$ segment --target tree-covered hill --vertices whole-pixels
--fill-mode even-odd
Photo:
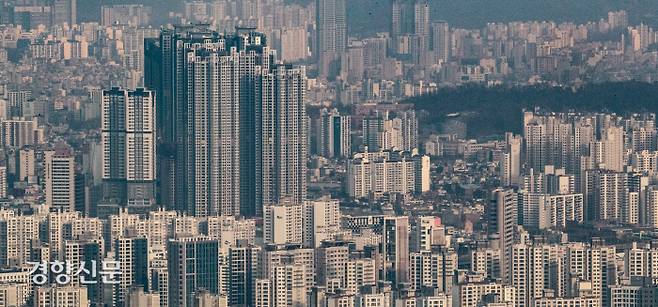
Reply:
[[[447,114],[458,112],[464,114],[461,118],[467,123],[469,136],[479,137],[503,134],[506,130],[521,133],[522,119],[521,112],[523,108],[530,109],[537,107],[552,111],[589,111],[593,112],[608,111],[620,114],[643,112],[658,112],[658,83],[653,84],[638,82],[620,82],[587,85],[577,90],[570,88],[542,86],[508,87],[487,87],[476,85],[470,85],[459,87],[442,89],[436,94],[414,98],[407,101],[415,104],[417,109],[422,113],[421,126],[427,130],[438,130],[438,125],[445,120]]]

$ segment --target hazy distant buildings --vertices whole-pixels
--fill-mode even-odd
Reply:
[[[273,38],[275,42],[277,51],[279,52],[281,61],[285,63],[292,63],[306,60],[309,56],[309,49],[308,32],[305,27],[292,27],[290,28],[284,28],[275,32]]]
[[[111,26],[116,24],[123,25],[129,25],[139,27],[148,25],[150,22],[152,11],[151,7],[138,4],[118,4],[116,5],[105,5],[101,7],[101,24],[104,26]]]
[[[414,0],[396,0],[392,2],[392,20],[391,37],[397,40],[399,36],[406,34],[412,34],[415,29],[415,21],[414,17],[415,15],[414,4]]]
[[[450,57],[451,41],[451,36],[449,26],[447,22],[443,21],[433,22],[431,25],[431,37],[432,49],[437,60],[439,60],[444,63],[447,63]]]
[[[316,58],[318,61],[320,75],[325,77],[330,76],[336,60],[347,49],[347,29],[346,6],[346,0],[316,0],[316,38],[317,46],[315,50]]]
[[[425,65],[428,58],[431,43],[430,12],[429,0],[395,0],[392,4],[392,10],[391,37],[393,42],[393,46],[392,50],[397,54],[404,55],[410,55],[413,63],[417,65]]]
[[[77,0],[52,0],[53,14],[53,24],[60,25],[66,24],[70,26],[77,24]]]
[[[391,113],[377,114],[375,116],[365,117],[362,122],[362,131],[363,145],[367,146],[367,150],[372,152],[382,150],[396,150],[412,151],[418,148],[418,119],[414,110],[408,110],[399,112],[395,114]]]

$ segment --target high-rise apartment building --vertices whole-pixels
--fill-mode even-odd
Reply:
[[[141,287],[144,289],[149,289],[149,246],[147,237],[121,237],[115,240],[114,245],[115,261],[120,264],[122,271],[118,278],[119,283],[114,288],[115,292],[114,301],[116,305],[123,305],[126,301],[132,287]]]
[[[395,114],[387,112],[383,113],[378,113],[371,117],[365,117],[362,122],[363,124],[363,145],[368,147],[368,151],[373,151],[393,149],[411,151],[418,147],[418,119],[414,110],[396,112]]]
[[[256,280],[262,275],[261,248],[257,246],[239,246],[230,248],[228,255],[227,262],[229,273],[228,275],[230,279],[228,285],[228,301],[230,305],[254,306],[255,302],[256,288]]]
[[[314,285],[314,278],[315,274],[314,265],[315,254],[314,249],[308,248],[302,248],[298,245],[269,245],[264,249],[263,256],[263,278],[270,278],[270,274],[276,267],[280,267],[288,265],[293,265],[302,269],[302,275],[297,277],[300,281],[305,293],[311,289]]]
[[[63,25],[65,23],[71,26],[77,23],[77,0],[52,0],[52,11],[53,15],[52,20],[53,24],[59,25]]]
[[[430,187],[430,173],[429,157],[419,155],[411,156],[404,152],[387,152],[358,153],[354,155],[354,158],[348,161],[347,172],[347,193],[352,197],[363,198],[373,194],[376,197],[380,197],[385,194],[392,193],[406,194],[417,193],[422,193],[428,191]]]
[[[311,247],[319,247],[323,241],[332,239],[334,235],[340,231],[340,220],[341,216],[339,206],[339,201],[328,197],[324,197],[319,199],[305,201],[303,205],[303,215],[302,217],[303,229],[302,233],[304,246]]]
[[[327,158],[346,158],[350,156],[351,152],[351,117],[348,115],[342,115],[335,109],[330,111],[327,109],[322,109],[320,117],[318,131],[318,140],[317,142],[318,148],[317,152]]]
[[[451,44],[451,38],[449,24],[444,21],[440,21],[431,23],[431,41],[432,49],[437,60],[439,60],[445,63],[449,60],[450,56]]]
[[[629,178],[628,173],[605,170],[593,170],[587,172],[585,191],[585,195],[587,216],[588,220],[604,220],[621,222],[629,220],[629,208],[628,204],[629,188]]]
[[[36,159],[35,150],[32,148],[23,148],[19,150],[19,151],[16,163],[17,173],[19,181],[35,182],[37,181],[36,172]]]
[[[7,167],[5,166],[0,166],[0,199],[4,199],[8,197],[8,184],[7,171]]]
[[[274,244],[278,245],[293,244],[301,244],[303,241],[303,206],[301,203],[287,202],[282,202],[281,204],[265,206],[263,214],[263,239],[265,244]]]
[[[384,259],[383,274],[384,279],[396,284],[406,282],[408,282],[409,278],[409,220],[405,215],[400,217],[384,217],[383,228],[383,236],[381,246],[381,251]]]
[[[327,77],[334,62],[346,49],[348,40],[347,33],[346,0],[316,0],[316,41],[317,45],[315,51],[316,59],[318,59],[320,75]]]
[[[262,76],[261,91],[259,98],[260,103],[256,111],[258,115],[255,128],[256,159],[254,176],[255,182],[247,181],[246,187],[256,187],[255,196],[255,209],[258,216],[264,206],[275,204],[284,199],[290,199],[297,203],[302,203],[306,199],[307,187],[307,181],[306,174],[308,154],[307,142],[308,128],[308,119],[305,106],[306,92],[306,82],[305,69],[281,65],[276,65],[269,73]]]
[[[198,25],[162,30],[159,41],[151,40],[146,43],[147,56],[145,84],[160,93],[158,131],[161,131],[160,173],[164,176],[160,181],[161,195],[179,205],[175,209],[199,216],[218,215],[262,215],[262,207],[290,197],[301,203],[306,194],[307,120],[304,101],[306,80],[305,69],[276,64],[275,54],[267,45],[267,37],[250,29],[238,29],[235,34],[221,35]]]
[[[44,141],[43,128],[39,127],[36,119],[29,120],[21,118],[14,119],[0,121],[0,145],[4,147],[14,147],[21,148],[27,145],[33,145],[42,143]]]
[[[40,287],[34,291],[34,305],[48,307],[88,307],[89,303],[87,293],[87,289],[84,287],[68,286],[58,287],[60,286],[47,286],[45,287]]]
[[[442,293],[451,294],[453,286],[453,279],[457,266],[457,254],[453,249],[438,248],[431,250],[426,250],[415,253],[411,253],[410,258],[410,282],[413,289],[433,288]]]
[[[490,202],[485,209],[488,230],[491,239],[497,242],[497,247],[500,251],[501,258],[500,265],[501,277],[504,282],[510,282],[509,270],[512,263],[512,246],[514,243],[514,234],[516,230],[518,217],[517,208],[517,194],[511,189],[506,189],[500,188],[491,192]]]
[[[240,157],[239,88],[240,76],[237,72],[239,64],[238,57],[222,54],[219,50],[219,44],[215,43],[187,51],[184,65],[187,72],[187,128],[187,141],[183,146],[186,150],[188,189],[187,200],[191,213],[197,216],[220,215],[239,215],[240,191]]]
[[[169,241],[167,246],[168,280],[168,306],[192,307],[194,300],[195,294],[202,289],[207,291],[212,294],[219,294],[219,241],[201,237],[186,237],[184,238],[174,239]]]
[[[515,296],[516,298],[516,292],[514,287],[498,282],[470,282],[459,286],[457,294],[459,306],[466,307],[474,307],[481,306],[485,301],[485,296],[495,296],[498,300],[498,304],[502,306],[514,306]]]
[[[316,285],[333,290],[332,288],[344,288],[346,285],[346,265],[349,259],[349,248],[347,243],[340,241],[336,242],[332,241],[324,241],[320,247],[316,248],[315,258],[316,280]]]
[[[500,170],[501,185],[506,186],[519,186],[521,173],[521,156],[522,140],[519,136],[515,136],[510,133],[506,134],[506,147],[504,152],[501,156],[499,168]]]
[[[92,274],[93,267],[102,262],[104,250],[102,242],[94,242],[94,239],[68,240],[65,243],[65,261],[66,261],[72,264],[74,270],[80,270],[82,267],[87,270],[76,276],[72,276],[71,283],[72,285],[85,287],[87,288],[87,295],[91,303],[99,303],[103,302],[104,295],[103,286],[101,283],[93,283],[81,284],[81,281],[87,281],[95,278]]]
[[[45,160],[44,168],[45,178],[45,185],[46,205],[54,209],[60,209],[64,211],[75,211],[75,157],[70,152],[69,148],[58,147],[53,150],[44,152]]]
[[[149,211],[155,203],[156,155],[155,114],[155,93],[141,88],[132,91],[114,87],[109,90],[103,91],[101,120],[102,172],[105,198],[116,202],[122,207],[127,207],[131,212],[144,213]]]

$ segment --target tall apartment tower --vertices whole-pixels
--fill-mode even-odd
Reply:
[[[194,48],[190,48],[186,53],[184,64],[187,76],[187,88],[185,92],[187,99],[186,140],[184,144],[187,166],[187,200],[190,212],[196,216],[229,215],[238,215],[240,200],[240,156],[239,87],[240,79],[239,70],[240,63],[238,54],[233,55],[220,51],[221,44],[217,42]]]
[[[430,28],[430,9],[428,0],[394,0],[392,3],[392,11],[391,36],[393,44],[393,50],[399,54],[411,54],[417,64],[424,63],[431,43],[430,38],[431,29]]]
[[[622,222],[629,220],[629,178],[628,173],[605,170],[593,170],[587,172],[585,196],[587,197],[586,208],[588,220],[602,220]]]
[[[52,0],[52,9],[53,19],[52,17],[53,24],[60,25],[66,23],[70,26],[77,23],[77,0]]]
[[[236,33],[223,35],[199,26],[182,26],[162,31],[159,41],[151,40],[146,43],[145,84],[157,90],[161,99],[156,113],[164,118],[158,121],[158,130],[162,133],[159,156],[160,166],[158,172],[163,175],[159,183],[161,198],[173,204],[170,209],[187,212],[195,216],[228,215],[261,216],[263,204],[275,204],[283,197],[293,197],[301,202],[306,192],[305,174],[307,150],[307,118],[304,104],[306,78],[304,69],[275,64],[276,54],[267,45],[267,37],[250,29],[237,29]]]
[[[114,287],[115,293],[114,301],[119,307],[127,301],[130,289],[135,286],[141,287],[144,289],[149,289],[149,246],[147,237],[120,237],[115,240],[114,246],[115,259],[123,268],[122,273],[118,278],[119,283]]]
[[[289,200],[300,205],[306,197],[307,190],[306,165],[308,157],[307,139],[308,129],[308,120],[305,104],[306,73],[304,67],[298,68],[285,65],[277,65],[268,73],[262,76],[260,97],[256,100],[261,101],[256,111],[257,117],[255,132],[256,137],[255,144],[256,161],[255,176],[246,178],[255,178],[256,195],[255,209],[258,216],[262,215],[262,207],[275,204],[283,200]],[[254,187],[253,183],[248,181],[246,187]]]
[[[56,208],[65,211],[75,211],[75,157],[71,154],[69,149],[64,147],[58,147],[53,150],[44,152],[45,160],[45,165],[44,169],[45,177],[45,182],[46,204],[51,208]]]
[[[327,76],[333,61],[337,59],[346,50],[347,44],[347,31],[346,8],[346,0],[317,0],[316,5],[316,24],[317,30],[316,40],[317,44],[315,52],[320,68],[320,75]]]
[[[533,121],[524,125],[525,157],[526,163],[526,167],[534,169],[536,171],[541,171],[547,160],[547,143],[546,138],[547,136],[546,125],[537,121]]]
[[[428,0],[417,0],[414,6],[414,32],[416,35],[428,38],[430,33],[430,9]]]
[[[451,36],[448,22],[442,21],[438,21],[431,24],[431,46],[435,56],[437,60],[443,61],[443,63],[447,62],[450,56],[451,44]]]
[[[324,108],[321,112],[319,123],[318,153],[328,158],[335,158],[339,157],[346,158],[350,157],[351,151],[350,132],[351,134],[351,117],[347,115],[342,115],[335,109],[330,111]]]
[[[171,240],[167,244],[168,282],[169,306],[193,307],[194,297],[198,290],[203,289],[212,294],[218,294],[219,288],[219,241],[202,237],[188,237]]]
[[[116,202],[123,207],[127,207],[130,211],[138,213],[147,213],[155,204],[156,151],[155,116],[155,93],[141,88],[131,91],[116,87],[109,90],[103,91],[101,120],[101,145],[103,149],[102,164],[102,176],[104,184],[104,196]]]
[[[384,220],[383,230],[384,234],[381,249],[384,259],[384,279],[396,284],[408,282],[409,278],[408,269],[409,271],[409,222],[408,217],[385,217]]]
[[[394,0],[392,3],[392,19],[391,38],[397,39],[401,35],[414,33],[415,28],[413,0]]]
[[[517,194],[511,189],[506,189],[500,188],[491,192],[490,202],[486,208],[485,213],[487,219],[488,231],[491,239],[497,242],[501,257],[500,264],[501,276],[504,282],[510,282],[510,277],[509,273],[512,262],[512,248],[514,241],[514,235],[518,221],[517,206]]]
[[[256,286],[256,279],[261,276],[261,248],[256,246],[239,246],[230,248],[227,260],[229,271],[230,280],[228,288],[228,300],[230,305],[254,306],[255,302]]]
[[[0,166],[0,199],[4,199],[8,197],[8,184],[7,171],[7,167],[5,166]]]
[[[504,186],[519,186],[521,177],[521,154],[522,140],[520,136],[515,136],[510,133],[506,133],[506,147],[504,152],[501,156],[500,166],[500,172],[501,184]]]
[[[368,147],[369,152],[394,149],[408,151],[412,151],[418,148],[418,119],[414,110],[408,110],[392,114],[388,112],[375,114],[373,117],[364,117],[363,122],[363,144]]]

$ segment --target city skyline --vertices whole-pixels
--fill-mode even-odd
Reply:
[[[629,307],[658,305],[658,127],[658,29],[651,3],[565,2],[475,1],[452,3],[442,0],[221,0],[151,1],[4,0],[0,5],[0,296],[0,306],[116,307],[334,307]]]

